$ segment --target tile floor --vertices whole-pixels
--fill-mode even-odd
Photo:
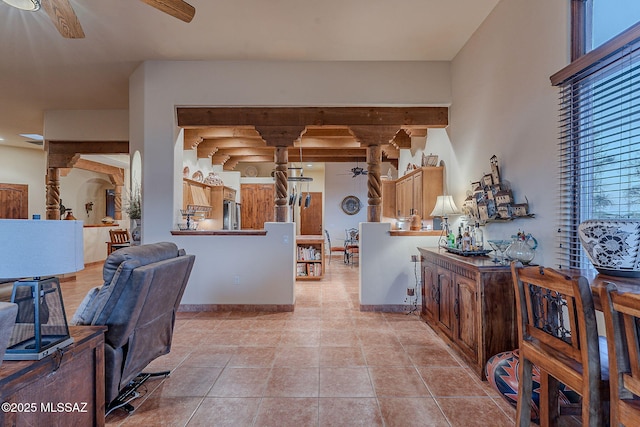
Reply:
[[[357,426],[514,426],[515,410],[469,370],[418,316],[401,314],[359,312],[357,268],[345,266],[335,255],[323,280],[316,282],[297,282],[295,311],[290,313],[243,312],[179,313],[171,353],[152,362],[147,371],[172,370],[168,379],[147,381],[143,397],[133,402],[137,410],[129,415],[119,409],[107,417],[108,426]],[[62,282],[67,312],[73,313],[88,289],[101,283],[101,266],[97,265],[79,272],[75,281]]]

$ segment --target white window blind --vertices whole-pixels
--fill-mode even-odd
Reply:
[[[577,231],[579,223],[588,219],[605,218],[640,218],[640,39],[636,38],[588,65],[557,84],[560,88],[560,136],[559,149],[560,193],[559,198],[558,259],[560,268],[583,268],[589,266],[581,248]]]

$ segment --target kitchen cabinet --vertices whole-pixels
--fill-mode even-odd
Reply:
[[[264,222],[273,222],[275,219],[275,188],[274,184],[241,184],[241,191],[242,208],[241,213],[241,229],[254,229],[259,230],[264,229]]]
[[[396,207],[396,184],[395,180],[382,180],[382,216],[390,218],[394,218],[397,216]]]
[[[515,298],[509,266],[496,265],[489,257],[464,257],[451,254],[439,248],[418,248],[421,254],[422,288],[423,297],[421,314],[424,320],[463,358],[480,378],[484,379],[484,368],[488,359],[499,352],[511,350],[517,347],[517,330],[515,310]]]
[[[203,218],[215,220],[208,227],[213,230],[223,228],[224,201],[230,201],[235,202],[236,198],[236,190],[230,187],[222,186],[210,185],[185,178],[183,178],[183,209],[187,209],[188,206],[199,206],[209,208],[204,214]]]
[[[411,215],[412,210],[416,210],[419,215],[424,219],[431,218],[430,214],[435,206],[436,200],[438,196],[443,194],[443,166],[436,167],[423,167],[415,169],[397,180],[396,181],[396,215],[400,217],[407,217]]]

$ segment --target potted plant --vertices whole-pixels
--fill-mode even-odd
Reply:
[[[141,193],[140,189],[137,185],[135,188],[130,191],[128,203],[126,206],[125,211],[129,217],[135,224],[132,228],[131,235],[133,242],[132,244],[139,244],[141,235]]]

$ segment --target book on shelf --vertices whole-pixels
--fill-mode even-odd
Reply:
[[[296,276],[307,276],[307,272],[306,265],[305,263],[297,263],[296,270]]]
[[[297,248],[297,259],[300,261],[316,260],[320,260],[321,254],[319,248],[311,246],[307,247],[299,246]]]

